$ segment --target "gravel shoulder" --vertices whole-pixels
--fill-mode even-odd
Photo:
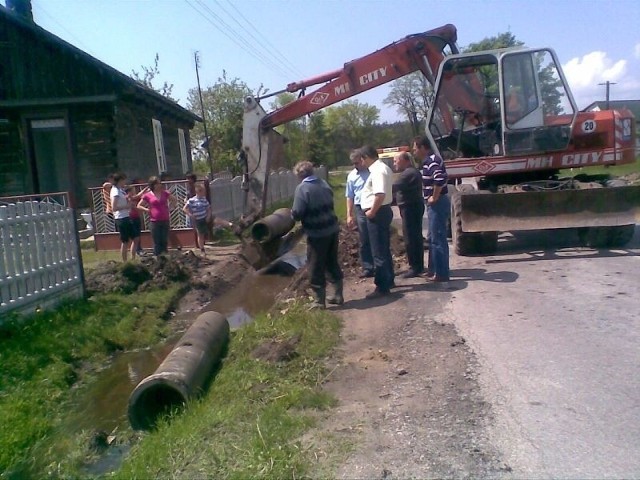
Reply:
[[[509,476],[510,467],[504,464],[487,438],[487,428],[492,420],[491,409],[481,396],[478,381],[478,366],[464,339],[458,335],[449,315],[448,305],[455,290],[455,281],[447,288],[434,289],[421,278],[397,281],[398,286],[390,297],[377,301],[364,300],[364,295],[372,289],[372,281],[347,278],[344,306],[333,309],[344,321],[343,342],[334,360],[333,370],[325,386],[338,400],[338,406],[322,424],[316,434],[321,437],[328,435],[346,445],[351,445],[351,451],[335,473],[336,478],[348,479],[353,478],[382,479],[403,478],[505,478]],[[324,468],[321,457],[317,467]]]

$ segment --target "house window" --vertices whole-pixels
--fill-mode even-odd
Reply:
[[[163,138],[162,129],[162,125],[160,121],[156,119],[152,119],[156,155],[157,161],[158,171],[159,173],[168,172],[167,168],[165,152]]]
[[[178,129],[178,135],[179,141],[180,151],[182,166],[182,172],[186,174],[189,170],[187,155],[185,133],[183,129]]]

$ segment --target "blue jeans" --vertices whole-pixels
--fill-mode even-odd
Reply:
[[[377,211],[376,216],[372,219],[367,219],[367,228],[372,251],[375,269],[374,282],[378,290],[388,292],[394,284],[394,271],[390,248],[390,227],[393,216],[392,208],[388,205],[384,205]]]
[[[450,200],[448,195],[441,195],[436,203],[431,205],[427,204],[427,212],[429,231],[428,239],[429,243],[429,248],[430,266],[437,277],[448,280],[450,275],[449,266],[449,251],[447,237],[447,223],[450,216]]]
[[[360,246],[359,253],[362,267],[365,272],[374,272],[374,264],[368,230],[366,217],[363,211],[359,205],[355,205],[356,221],[359,234]]]

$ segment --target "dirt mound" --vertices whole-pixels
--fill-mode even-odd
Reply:
[[[139,261],[122,263],[114,261],[105,262],[86,274],[86,285],[89,293],[132,293],[146,290],[150,288],[163,288],[172,283],[189,281],[196,270],[212,263],[208,259],[199,257],[189,251],[184,253],[178,252],[170,252],[166,255],[158,257],[141,257]]]
[[[171,251],[159,257],[142,257],[134,262],[125,263],[112,261],[106,262],[86,274],[86,284],[88,293],[119,293],[130,294],[151,289],[163,289],[175,284],[181,284],[186,292],[180,301],[177,309],[178,313],[183,312],[200,310],[217,296],[238,285],[251,267],[237,254],[238,247],[205,256],[197,255],[191,251]]]

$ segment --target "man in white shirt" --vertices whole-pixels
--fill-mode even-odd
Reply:
[[[363,160],[370,173],[368,178],[362,190],[361,199],[361,207],[367,219],[367,226],[374,262],[375,271],[374,282],[377,288],[365,297],[371,299],[387,296],[395,285],[395,277],[390,247],[390,227],[393,216],[391,205],[393,198],[392,194],[393,172],[386,164],[379,160],[376,149],[366,144],[360,150]]]

